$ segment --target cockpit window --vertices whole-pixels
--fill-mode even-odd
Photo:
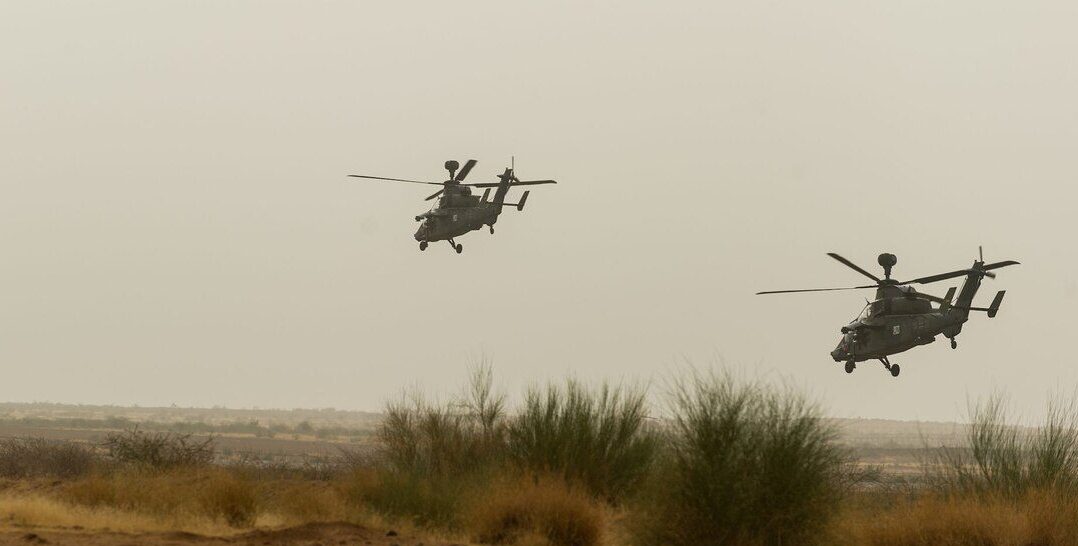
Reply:
[[[858,320],[862,320],[868,319],[871,315],[871,304],[866,304],[866,305],[858,316]]]
[[[878,300],[871,303],[871,315],[874,316],[886,315],[888,311],[888,300],[882,299],[884,300]]]

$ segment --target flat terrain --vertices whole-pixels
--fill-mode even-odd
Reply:
[[[373,435],[382,416],[376,413],[335,410],[284,410],[160,407],[154,408],[50,404],[26,404],[0,403],[0,438],[35,437],[100,444],[110,433],[137,426],[143,430],[189,432],[197,436],[215,435],[220,462],[244,458],[291,465],[316,464],[340,455],[341,450],[360,451],[371,449]],[[926,448],[958,445],[965,431],[964,426],[956,423],[916,422],[869,419],[835,419],[841,442],[853,449],[864,465],[879,466],[886,474],[909,476],[919,474]]]
[[[412,536],[397,535],[395,531],[375,530],[347,523],[310,523],[299,526],[273,530],[256,530],[227,537],[210,537],[183,532],[145,533],[122,533],[68,529],[0,530],[0,545],[22,546],[40,544],[67,546],[127,546],[189,546],[212,545],[270,546],[315,545],[327,546],[340,545],[387,546],[449,546],[449,542],[433,542]]]

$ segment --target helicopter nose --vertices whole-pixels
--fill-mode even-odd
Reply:
[[[430,232],[430,227],[427,221],[423,221],[415,233],[414,238],[418,241],[422,241],[427,240]]]
[[[840,362],[846,360],[848,355],[842,348],[837,348],[830,353],[832,357],[836,362]]]

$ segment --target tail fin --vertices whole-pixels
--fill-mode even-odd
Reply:
[[[952,286],[948,290],[944,297],[945,302],[941,304],[940,310],[946,311],[951,308],[956,288]]]
[[[494,197],[494,203],[499,205],[503,204],[506,196],[510,188],[510,184],[514,177],[513,170],[512,168],[506,168],[503,174],[498,176],[499,182]]]
[[[1001,289],[996,295],[987,311],[988,318],[994,318],[998,312],[1000,306],[1006,291]]]
[[[981,283],[984,274],[980,270],[981,262],[976,262],[973,267],[967,275],[954,306],[962,313],[968,316],[968,311],[972,306],[973,299]]]

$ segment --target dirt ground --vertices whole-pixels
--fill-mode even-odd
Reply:
[[[412,536],[399,535],[394,531],[375,530],[347,523],[309,523],[299,526],[274,530],[257,530],[228,537],[210,537],[184,532],[142,533],[135,534],[74,529],[14,529],[0,530],[0,546],[56,545],[69,546],[198,546],[221,545],[260,546],[345,546],[463,546],[458,544],[441,541],[431,541]]]

